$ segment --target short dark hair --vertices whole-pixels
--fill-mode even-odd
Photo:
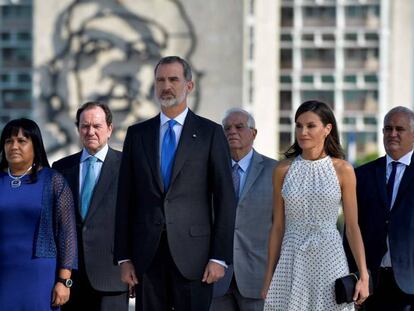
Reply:
[[[295,114],[295,123],[299,116],[304,113],[309,111],[314,113],[318,115],[324,125],[331,124],[332,128],[328,136],[326,137],[324,145],[324,150],[329,156],[343,159],[345,156],[344,152],[340,144],[340,140],[336,120],[332,110],[326,103],[319,101],[315,100],[311,100],[305,102],[300,105]],[[301,154],[303,150],[302,150],[297,141],[296,136],[294,143],[284,154],[286,158],[290,158],[295,157]]]
[[[182,65],[183,69],[184,77],[186,81],[191,81],[192,79],[192,71],[190,65],[183,59],[178,56],[169,56],[161,58],[155,67],[154,72],[154,76],[156,75],[157,69],[158,69],[160,65],[176,63],[180,63]]]
[[[9,165],[6,159],[4,148],[6,139],[7,139],[13,136],[17,136],[20,130],[22,130],[22,134],[27,138],[30,138],[32,142],[34,154],[33,165],[31,173],[31,182],[35,182],[37,179],[37,173],[40,167],[50,167],[47,156],[44,146],[42,137],[41,132],[37,124],[32,120],[24,118],[10,120],[5,126],[2,131],[0,139],[1,150],[0,157],[0,170],[6,169]]]
[[[76,127],[79,127],[80,117],[81,113],[86,110],[96,107],[100,107],[104,112],[107,125],[110,126],[112,123],[112,113],[108,106],[105,104],[100,102],[94,101],[90,101],[92,102],[87,102],[82,105],[77,111],[76,116]]]

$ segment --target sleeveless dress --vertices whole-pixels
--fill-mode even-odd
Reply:
[[[315,161],[304,160],[301,156],[297,156],[293,161],[285,177],[281,191],[284,200],[285,210],[285,229],[279,261],[276,267],[266,299],[264,311],[337,311],[354,310],[353,304],[336,304],[334,290],[335,279],[349,274],[349,270],[340,235],[336,227],[338,212],[341,207],[341,191],[334,166],[330,157],[326,157]]]
[[[55,283],[56,267],[56,258],[39,258],[34,256],[34,244],[35,234],[38,228],[42,206],[41,206],[43,190],[45,179],[45,170],[40,170],[38,174],[38,179],[36,183],[27,183],[29,176],[23,177],[21,186],[15,189],[10,186],[11,179],[5,172],[0,172],[0,310],[34,311],[59,310],[51,307],[52,291]]]

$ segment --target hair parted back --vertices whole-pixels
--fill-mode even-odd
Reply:
[[[40,129],[36,123],[32,120],[24,118],[15,119],[8,122],[3,129],[0,139],[1,150],[0,155],[0,170],[5,170],[9,165],[5,156],[5,152],[4,148],[6,139],[7,139],[13,136],[17,136],[20,130],[22,130],[22,134],[27,138],[30,138],[32,142],[34,154],[33,165],[30,175],[31,182],[36,182],[37,178],[37,173],[41,167],[50,167],[47,156],[44,146],[42,137]]]
[[[192,71],[190,65],[183,59],[178,56],[169,56],[161,58],[155,67],[154,72],[154,76],[156,76],[157,70],[161,65],[168,64],[179,63],[182,65],[183,69],[184,77],[186,81],[191,81],[192,79]]]
[[[105,104],[100,102],[94,101],[90,101],[92,102],[87,102],[82,105],[81,106],[77,111],[76,116],[76,127],[79,127],[80,117],[81,113],[86,110],[91,109],[95,107],[99,107],[104,111],[105,115],[105,119],[108,126],[112,125],[112,113],[108,106],[108,105]]]
[[[406,115],[409,119],[410,122],[411,132],[414,132],[414,112],[410,109],[406,107],[402,106],[397,106],[388,111],[384,118],[383,125],[385,126],[391,116],[397,113],[402,113]]]
[[[255,129],[255,120],[253,116],[250,113],[243,109],[242,108],[234,107],[235,108],[231,108],[226,111],[223,118],[222,119],[222,125],[224,126],[226,121],[230,115],[231,115],[234,113],[238,113],[246,116],[247,118],[247,126],[252,129]]]
[[[324,145],[324,150],[326,154],[332,157],[339,158],[343,159],[345,156],[344,152],[340,144],[340,140],[336,120],[332,110],[326,103],[320,101],[314,100],[310,100],[301,104],[298,108],[295,114],[295,122],[297,121],[298,117],[302,114],[306,112],[312,112],[318,115],[320,119],[324,126],[331,123],[332,128],[328,136],[326,137]],[[295,157],[301,154],[303,150],[302,150],[297,141],[297,139],[295,136],[295,140],[292,146],[291,145],[284,154],[286,158],[290,158]]]

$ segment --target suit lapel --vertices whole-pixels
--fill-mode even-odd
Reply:
[[[196,120],[194,113],[189,109],[184,123],[179,142],[178,146],[176,151],[175,158],[172,170],[171,181],[170,185],[172,185],[179,172],[182,168],[188,156],[191,152],[196,141],[198,135],[197,131]]]
[[[261,154],[260,156],[256,151],[253,151],[253,155],[250,166],[248,169],[247,176],[244,187],[243,188],[240,197],[239,202],[241,202],[252,186],[260,174],[263,169],[262,158]]]
[[[116,169],[118,169],[119,165],[116,165],[114,152],[110,147],[107,154],[107,155],[101,169],[100,175],[98,180],[95,186],[88,211],[86,216],[85,223],[96,211],[100,202],[108,191],[110,191],[110,186],[114,180],[113,181],[113,177],[116,176]]]
[[[161,192],[163,192],[163,188],[164,190],[160,169],[160,154],[159,150],[160,136],[160,116],[159,114],[152,119],[148,125],[148,133],[142,136],[143,143],[142,145],[155,179],[158,185]],[[139,154],[143,150],[138,150],[137,154]]]
[[[386,157],[381,157],[377,163],[376,168],[376,178],[378,190],[381,200],[383,203],[383,209],[384,207],[387,211],[388,210],[387,203],[386,182]]]
[[[71,163],[65,174],[65,178],[73,192],[73,197],[75,209],[78,215],[80,215],[79,193],[79,170],[81,154],[83,153],[79,152],[73,159],[73,163]]]
[[[413,164],[414,158],[414,153],[411,159],[411,161],[409,166],[407,166],[405,170],[399,186],[396,198],[393,207],[391,211],[398,207],[399,202],[404,195],[405,191],[406,192],[409,185],[414,179],[414,162]]]

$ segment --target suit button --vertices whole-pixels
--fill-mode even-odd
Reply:
[[[387,220],[384,222],[388,225],[389,224],[389,220]]]
[[[84,226],[82,229],[83,232],[86,232],[87,230],[87,226]]]

